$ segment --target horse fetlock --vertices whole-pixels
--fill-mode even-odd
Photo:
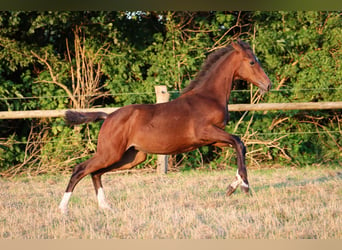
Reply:
[[[68,211],[68,203],[72,194],[72,192],[65,192],[63,196],[62,200],[59,205],[59,209],[62,214],[67,215]]]
[[[240,184],[241,189],[243,192],[248,193],[249,191],[249,187],[247,179],[244,181],[242,177],[240,175],[238,170],[235,178],[235,182],[234,180],[228,187],[227,190],[226,195],[229,196],[236,191],[237,188]]]
[[[241,188],[246,189],[247,189],[248,191],[249,187],[248,181],[246,176],[248,175],[245,173],[241,175],[239,172],[239,171],[238,169],[236,175],[237,181],[238,179],[240,183],[239,183],[241,186]]]

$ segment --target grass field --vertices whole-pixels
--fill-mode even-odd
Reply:
[[[65,217],[59,214],[57,208],[69,178],[68,176],[59,177],[53,176],[21,177],[15,180],[0,179],[0,239],[142,239],[323,239],[342,239],[342,167],[337,167],[310,168],[294,169],[289,168],[254,170],[249,170],[249,179],[252,189],[252,196],[247,196],[239,190],[230,197],[225,196],[226,187],[233,179],[236,170],[210,172],[198,171],[171,173],[165,176],[159,176],[155,173],[117,174],[104,175],[104,187],[109,201],[115,209],[111,211],[102,211],[98,210],[94,192],[90,178],[83,179],[76,188],[69,205],[69,216]]]

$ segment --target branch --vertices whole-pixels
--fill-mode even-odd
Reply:
[[[46,83],[52,83],[58,86],[64,90],[77,108],[79,108],[77,102],[77,101],[71,92],[67,87],[67,86],[59,82],[58,83],[57,77],[56,77],[50,64],[48,63],[47,58],[47,53],[46,51],[45,58],[40,57],[39,55],[32,51],[30,52],[40,61],[46,65],[49,71],[52,81],[42,80],[40,80],[33,83],[35,83],[39,82]]]

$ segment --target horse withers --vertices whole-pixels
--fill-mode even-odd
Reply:
[[[182,93],[180,97],[169,102],[157,104],[137,104],[125,106],[108,115],[102,112],[83,112],[67,111],[66,116],[66,121],[71,124],[78,124],[100,120],[104,120],[98,136],[97,151],[93,157],[75,166],[59,208],[62,213],[67,213],[68,202],[77,183],[84,177],[89,174],[91,175],[100,208],[111,209],[105,198],[101,178],[102,174],[112,171],[132,168],[146,159],[146,154],[177,154],[190,151],[205,145],[211,145],[221,147],[232,145],[236,149],[238,167],[235,181],[228,186],[227,195],[231,195],[239,185],[248,194],[249,186],[245,161],[245,146],[238,136],[227,133],[224,129],[228,121],[228,103],[233,81],[237,79],[245,80],[257,86],[263,92],[269,91],[271,83],[249,45],[239,40],[209,55],[196,77]]]

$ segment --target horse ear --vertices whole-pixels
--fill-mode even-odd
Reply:
[[[240,44],[241,40],[239,38],[236,44],[236,42],[232,42],[231,46],[232,44],[232,46],[235,50],[240,52],[241,50],[242,52],[242,48]]]

